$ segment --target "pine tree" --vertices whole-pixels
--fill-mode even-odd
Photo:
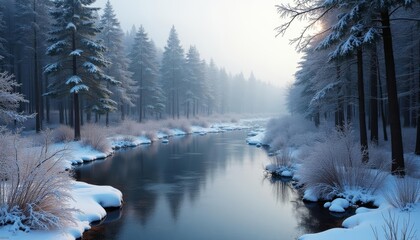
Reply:
[[[202,63],[200,57],[199,53],[195,46],[191,46],[187,54],[186,59],[185,69],[186,75],[185,79],[186,83],[185,85],[186,97],[185,105],[186,107],[186,114],[188,118],[191,112],[194,117],[197,113],[200,105],[200,101],[204,101],[203,96],[204,98],[204,71]]]
[[[169,108],[169,114],[171,114],[174,120],[176,115],[179,119],[180,109],[180,100],[183,96],[180,96],[181,88],[185,81],[184,68],[185,64],[184,53],[183,48],[181,47],[179,38],[174,26],[172,26],[163,55],[161,68],[160,72],[161,72],[162,83],[164,88],[167,99],[167,105]]]
[[[111,65],[105,70],[106,74],[112,76],[121,83],[118,85],[112,86],[108,86],[113,93],[112,98],[119,105],[121,112],[121,118],[125,119],[125,107],[135,107],[135,102],[137,89],[136,84],[131,77],[132,73],[128,71],[128,60],[125,56],[123,44],[123,39],[124,35],[119,22],[109,1],[107,1],[103,14],[101,17],[100,25],[102,28],[101,34],[99,36],[107,50],[104,55],[106,59],[110,61]],[[108,125],[109,121],[108,112],[106,114],[106,124]]]
[[[50,12],[55,21],[53,25],[54,29],[50,32],[52,45],[47,50],[47,54],[55,57],[56,62],[49,64],[45,67],[45,72],[49,74],[60,74],[61,78],[56,78],[54,82],[50,84],[48,95],[59,96],[72,96],[73,100],[74,124],[74,136],[75,140],[80,140],[80,96],[84,96],[89,103],[88,108],[94,111],[105,112],[114,110],[117,104],[110,97],[111,93],[107,88],[105,82],[115,84],[119,82],[103,72],[102,68],[110,64],[104,58],[105,47],[95,39],[96,35],[100,33],[100,29],[95,22],[95,15],[99,9],[91,7],[89,7],[95,0],[55,0],[54,3],[55,8]]]
[[[283,4],[278,6],[279,13],[284,17],[290,17],[290,20],[278,27],[279,34],[284,33],[295,19],[309,18],[310,22],[304,29],[301,35],[294,40],[298,45],[298,48],[304,49],[315,37],[307,31],[319,21],[321,21],[333,11],[337,11],[340,13],[338,18],[335,23],[328,27],[327,30],[316,34],[320,36],[329,31],[321,45],[325,47],[329,46],[333,43],[337,43],[338,46],[332,55],[344,55],[362,46],[375,40],[377,36],[381,33],[382,38],[386,76],[390,125],[391,133],[392,163],[391,170],[393,174],[401,175],[405,175],[404,156],[401,129],[400,112],[398,98],[394,53],[393,48],[393,36],[391,32],[390,15],[395,9],[404,8],[409,8],[415,5],[415,1],[392,0],[384,1],[360,1],[362,0],[348,1],[341,0],[339,1],[322,1],[311,4],[304,4],[296,6],[292,6]],[[371,24],[371,19],[380,19],[380,33],[377,26]]]
[[[28,74],[24,72],[18,73],[23,80],[29,79],[33,81],[33,85],[25,81],[27,85],[32,86],[29,90],[30,96],[34,96],[30,100],[35,107],[34,111],[36,114],[36,127],[35,125],[36,132],[40,132],[42,128],[42,96],[41,98],[42,90],[42,77],[41,62],[43,55],[41,52],[45,46],[46,37],[50,19],[48,13],[48,9],[50,6],[51,2],[38,0],[15,0],[16,18],[16,34],[19,46],[22,52],[25,48],[30,50],[27,54],[26,51],[22,57],[27,59],[19,59],[19,61],[26,61],[32,65],[33,72]],[[32,56],[28,58],[27,55]]]
[[[156,57],[156,52],[153,43],[149,39],[146,32],[142,26],[140,26],[133,43],[132,49],[129,56],[131,62],[129,68],[129,70],[133,72],[133,79],[136,81],[139,88],[137,98],[138,98],[139,118],[139,122],[141,122],[146,114],[146,110],[154,111],[154,109],[156,102],[154,98],[154,93],[159,94],[158,77],[158,67]]]

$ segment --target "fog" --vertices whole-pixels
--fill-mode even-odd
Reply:
[[[279,25],[280,19],[276,12],[275,4],[279,4],[279,0],[212,0],[118,0],[110,0],[123,29],[128,32],[134,24],[137,28],[142,25],[159,48],[164,48],[171,26],[175,26],[184,49],[188,49],[190,45],[195,45],[204,59],[208,60],[213,59],[219,67],[224,67],[234,75],[242,71],[247,78],[253,70],[256,77],[262,81],[269,82],[277,86],[284,87],[291,83],[300,57],[289,43],[290,36],[276,37],[275,27]],[[103,8],[107,0],[98,0],[94,5]]]

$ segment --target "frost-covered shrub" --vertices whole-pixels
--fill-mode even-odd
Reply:
[[[324,140],[317,143],[311,148],[314,151],[304,160],[302,165],[299,170],[298,174],[301,178],[301,181],[310,192],[318,198],[324,199],[328,200],[338,196],[343,197],[352,202],[360,201],[365,202],[371,200],[366,198],[371,195],[381,186],[382,182],[387,175],[387,173],[374,167],[368,163],[362,163],[362,153],[360,149],[360,144],[355,141],[350,127],[346,127],[339,131],[335,131],[328,135]]]
[[[301,146],[304,145],[311,144],[316,137],[315,131],[316,129],[313,123],[305,119],[299,115],[295,115],[291,116],[289,115],[278,119],[271,119],[268,123],[266,129],[266,134],[263,142],[269,144],[272,150],[278,150],[287,147]]]
[[[140,136],[143,130],[142,129],[142,128],[138,122],[131,120],[125,120],[114,130],[116,134],[122,134],[127,135]]]
[[[68,172],[63,171],[64,167],[61,159],[65,150],[51,150],[49,147],[48,135],[45,136],[45,144],[40,147],[35,147],[25,148],[30,145],[30,141],[21,138],[16,134],[12,134],[1,128],[0,133],[0,144],[2,147],[2,152],[0,156],[0,226],[10,225],[12,231],[38,229],[52,229],[61,228],[73,222],[72,216],[71,212],[75,210],[68,208],[68,203],[71,198],[69,192],[71,185],[71,178]]]
[[[209,125],[208,121],[204,120],[206,119],[200,118],[195,118],[191,120],[191,125],[196,126],[205,127],[209,127]]]
[[[56,143],[61,142],[68,142],[72,140],[73,140],[74,134],[74,132],[72,128],[66,125],[61,125],[52,131],[52,141]]]
[[[191,131],[191,125],[189,120],[181,118],[182,119],[172,120],[167,120],[167,122],[166,126],[171,129],[176,128],[181,130],[187,133],[190,133]]]
[[[417,240],[417,232],[415,229],[415,225],[411,221],[410,215],[404,219],[400,226],[400,219],[394,215],[388,212],[388,216],[381,215],[385,223],[382,227],[382,231],[379,232],[376,228],[372,228],[374,234],[375,240],[383,239],[388,240]],[[379,236],[383,235],[383,237]]]
[[[100,126],[93,124],[88,124],[83,127],[82,134],[82,140],[83,144],[91,146],[92,148],[105,153],[110,152],[112,149],[110,141],[107,138],[107,133],[108,129],[105,127]]]
[[[270,164],[266,167],[266,171],[272,174],[277,175],[290,177],[292,176],[294,171],[295,171],[294,160],[291,150],[285,149],[281,151],[276,155],[270,158]]]
[[[386,189],[385,196],[386,200],[393,206],[400,209],[405,210],[410,209],[413,204],[420,202],[420,180],[408,177],[403,178],[396,178],[394,183],[391,189]]]

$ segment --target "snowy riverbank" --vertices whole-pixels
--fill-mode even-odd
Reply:
[[[97,186],[81,182],[74,181],[68,184],[71,184],[71,195],[72,199],[69,203],[69,207],[74,209],[75,211],[68,213],[74,215],[74,223],[71,224],[63,229],[55,230],[32,230],[28,232],[20,231],[14,231],[14,225],[6,225],[0,228],[0,239],[4,239],[25,240],[29,239],[34,240],[72,240],[81,237],[84,231],[90,229],[90,223],[96,221],[103,219],[106,215],[105,208],[109,208],[120,207],[122,204],[122,193],[118,190],[109,186]]]
[[[69,193],[71,197],[68,206],[76,211],[68,213],[73,215],[74,223],[68,225],[62,229],[56,230],[31,230],[27,232],[16,230],[16,226],[10,225],[11,224],[0,227],[0,238],[13,239],[33,239],[37,240],[54,239],[75,239],[81,237],[84,231],[90,229],[90,223],[103,219],[106,215],[105,208],[113,207],[121,207],[123,202],[123,197],[120,191],[110,186],[96,186],[81,182],[74,181],[70,183]],[[157,130],[152,134],[136,136],[120,134],[109,134],[106,138],[110,145],[107,151],[100,151],[88,145],[83,141],[72,141],[53,143],[49,147],[52,152],[59,151],[65,149],[64,154],[60,155],[65,168],[70,170],[73,165],[105,158],[113,154],[118,148],[133,147],[144,144],[161,143],[165,144],[174,136],[181,136],[189,134],[205,135],[209,133],[217,133],[234,130],[247,129],[253,127],[254,120],[242,120],[234,123],[221,123],[213,124],[207,127],[199,126],[191,126],[188,132],[177,128]]]
[[[413,154],[406,154],[407,176],[403,179],[389,174],[390,164],[384,160],[390,158],[389,146],[385,144],[370,148],[370,161],[369,165],[358,163],[357,159],[361,159],[359,144],[353,140],[351,128],[341,132],[328,131],[316,129],[298,119],[290,118],[275,120],[266,130],[248,138],[247,142],[252,145],[269,145],[273,156],[271,162],[266,165],[266,172],[274,176],[292,177],[297,186],[303,186],[303,200],[315,202],[319,201],[325,202],[324,206],[333,214],[341,213],[350,208],[356,208],[355,214],[343,221],[342,228],[335,228],[323,232],[303,235],[300,240],[323,240],[378,239],[417,239],[420,232],[420,195],[420,183],[419,179],[420,167],[420,157]],[[359,206],[364,203],[371,203],[378,207],[370,209]],[[395,234],[395,238],[387,237]]]

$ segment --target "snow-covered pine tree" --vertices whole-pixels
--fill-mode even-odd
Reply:
[[[287,17],[290,19],[277,28],[279,34],[283,34],[291,25],[294,20],[299,19],[310,19],[309,23],[305,26],[303,31],[294,41],[297,45],[299,50],[305,48],[315,36],[309,31],[315,24],[323,19],[332,11],[338,10],[340,13],[338,20],[325,31],[314,34],[318,36],[330,31],[326,38],[326,43],[331,42],[338,42],[340,47],[335,50],[344,53],[358,45],[363,45],[364,42],[369,42],[374,40],[375,33],[381,33],[382,38],[388,98],[389,115],[391,134],[392,164],[391,170],[393,174],[401,175],[405,175],[405,166],[404,162],[400,115],[397,86],[394,54],[393,47],[393,36],[391,30],[391,15],[396,9],[403,8],[407,9],[413,7],[418,1],[393,0],[375,1],[364,1],[360,0],[348,1],[343,0],[335,1],[326,0],[326,1],[298,3],[294,6],[283,4],[277,6],[279,14],[283,17]],[[364,21],[367,19],[380,19],[380,29],[373,25],[367,26]],[[359,34],[356,39],[351,32],[356,32]],[[347,34],[349,37],[342,41],[342,38]]]
[[[206,71],[206,81],[207,95],[206,99],[208,110],[208,115],[212,114],[214,110],[215,111],[219,110],[220,104],[220,100],[218,94],[220,91],[221,86],[217,86],[218,76],[218,69],[213,60],[212,61],[211,59],[209,64],[207,64]]]
[[[75,140],[80,140],[80,95],[84,96],[88,104],[88,108],[93,111],[111,111],[116,109],[117,103],[110,98],[111,94],[104,83],[118,84],[119,82],[104,73],[102,69],[110,63],[102,56],[106,49],[99,41],[95,39],[96,35],[100,33],[100,29],[95,22],[98,9],[90,6],[96,0],[54,0],[54,7],[50,12],[55,21],[53,24],[50,41],[52,43],[47,50],[47,54],[54,57],[55,62],[48,64],[45,68],[46,74],[60,74],[61,78],[56,78],[49,86],[49,92],[46,94],[59,97],[71,95],[73,99],[74,123],[74,136]]]
[[[140,26],[133,43],[132,49],[129,55],[130,63],[129,70],[133,72],[133,78],[136,82],[139,88],[137,97],[138,97],[139,122],[141,122],[145,116],[147,110],[153,111],[155,104],[154,94],[159,94],[158,75],[158,66],[156,58],[156,51],[153,43],[149,39],[147,34],[142,26]]]
[[[182,99],[181,93],[180,89],[182,88],[184,81],[185,76],[184,71],[185,61],[183,48],[181,47],[180,42],[178,35],[174,26],[172,26],[164,51],[162,61],[160,72],[161,72],[162,83],[167,99],[167,105],[169,114],[171,114],[174,120],[176,115],[178,119],[180,115],[180,99]]]
[[[185,79],[186,83],[185,87],[186,95],[185,104],[186,108],[185,110],[188,119],[191,113],[194,116],[198,114],[198,110],[202,101],[204,101],[203,96],[204,98],[204,71],[203,67],[198,50],[195,46],[190,46],[189,50],[186,56],[185,71],[186,74]]]
[[[105,69],[106,74],[113,77],[121,83],[121,84],[108,87],[113,92],[112,99],[117,102],[121,111],[121,117],[124,121],[125,115],[125,109],[128,107],[134,107],[135,103],[137,88],[136,83],[132,78],[132,73],[128,71],[129,64],[124,52],[123,41],[124,35],[119,22],[115,14],[112,6],[109,0],[108,0],[104,9],[103,15],[101,16],[100,25],[102,30],[98,37],[103,41],[103,43],[107,50],[104,54],[105,58],[111,62],[111,65]],[[106,114],[106,124],[108,125],[109,121],[108,112]]]

